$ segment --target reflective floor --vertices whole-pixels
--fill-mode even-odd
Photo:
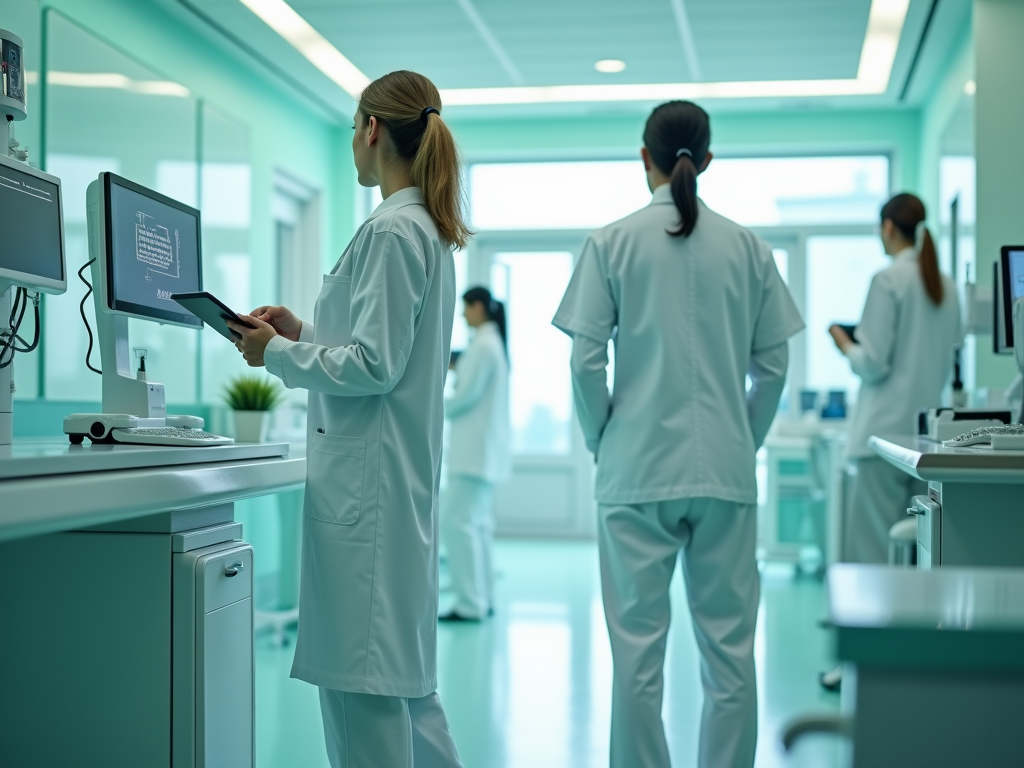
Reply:
[[[441,625],[439,633],[439,691],[466,768],[595,768],[607,766],[608,726],[610,712],[611,658],[601,607],[596,545],[587,543],[501,541],[496,549],[498,576],[496,617],[481,625]],[[840,765],[839,744],[828,738],[809,739],[787,756],[778,742],[782,724],[797,714],[838,709],[839,697],[819,690],[816,674],[830,665],[828,634],[815,623],[825,614],[824,585],[816,579],[795,577],[788,566],[769,566],[762,576],[762,599],[756,647],[761,707],[757,767],[824,768]],[[261,768],[327,768],[316,688],[288,678],[293,647],[277,648],[263,635],[257,638],[257,765]],[[664,714],[674,768],[695,767],[701,695],[697,653],[680,579],[673,584],[673,627],[669,637]]]

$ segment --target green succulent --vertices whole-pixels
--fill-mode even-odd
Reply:
[[[283,396],[281,389],[271,380],[258,375],[239,375],[230,381],[224,389],[224,399],[230,408],[237,411],[270,411],[279,404]]]

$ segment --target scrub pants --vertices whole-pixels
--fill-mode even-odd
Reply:
[[[440,522],[442,539],[447,550],[453,589],[456,599],[452,609],[463,618],[484,618],[493,604],[493,534],[494,530],[493,511],[493,484],[480,478],[456,474],[450,476],[442,505]]]
[[[424,697],[410,699],[340,691],[321,687],[319,691],[328,757],[332,768],[462,768],[444,711],[436,692]]]
[[[886,563],[888,558],[889,529],[896,523],[907,519],[907,510],[914,495],[927,493],[927,484],[903,472],[876,456],[851,460],[849,468],[849,486],[844,515],[844,533],[843,560],[847,562],[866,563]]]
[[[753,647],[760,586],[755,556],[756,507],[710,498],[693,498],[641,504],[599,506],[599,542],[603,596],[614,664],[609,768],[669,768],[670,762],[662,717],[663,671],[670,618],[669,589],[677,559],[681,562],[694,631],[700,652],[704,699],[698,755],[698,768],[749,768],[753,766],[757,736],[757,700]]]

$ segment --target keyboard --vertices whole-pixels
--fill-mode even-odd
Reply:
[[[194,429],[162,427],[153,428],[114,428],[109,435],[118,443],[125,443],[151,445],[191,446],[207,446],[224,445],[234,443],[233,439]]]
[[[1024,424],[1017,423],[1005,425],[981,428],[969,431],[943,443],[947,447],[964,447],[978,445],[990,445],[994,448],[1015,449],[1024,448]]]

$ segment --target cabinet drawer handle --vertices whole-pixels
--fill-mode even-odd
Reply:
[[[244,570],[244,565],[241,561],[237,561],[231,565],[226,567],[224,573],[225,577],[233,577]]]

